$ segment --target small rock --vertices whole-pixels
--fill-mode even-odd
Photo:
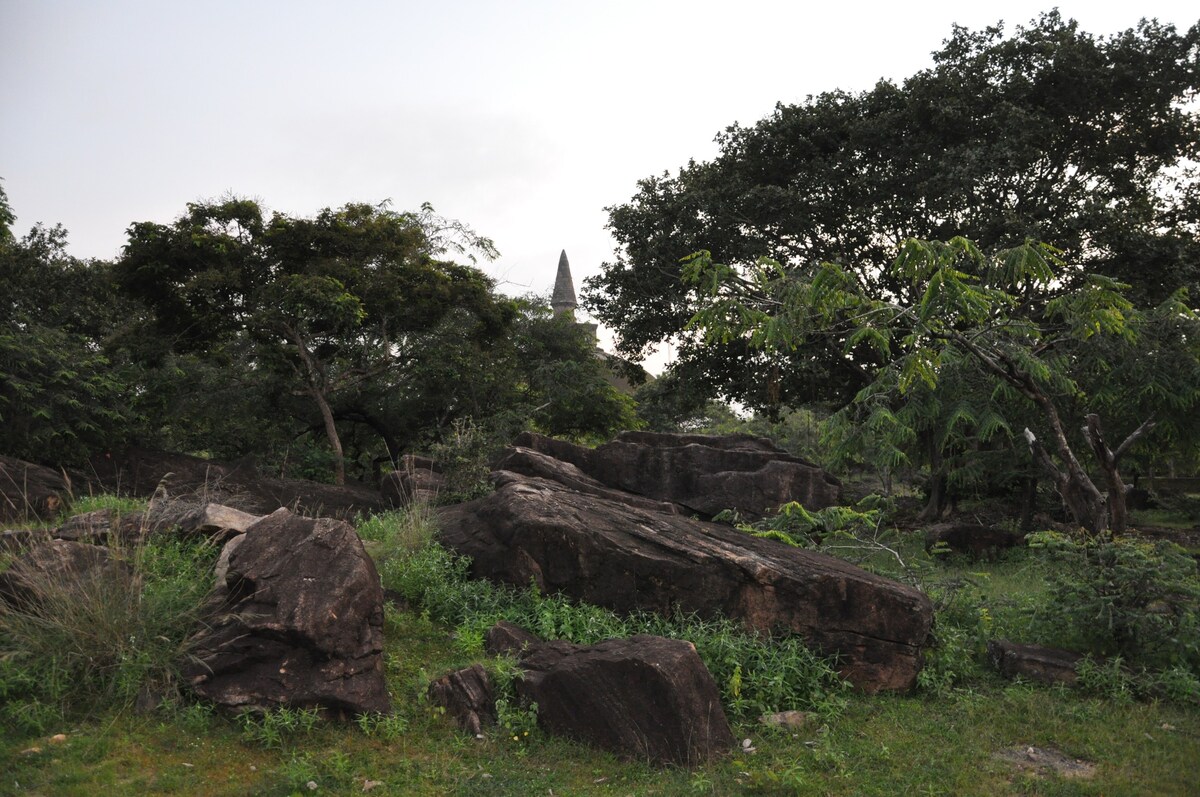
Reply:
[[[194,764],[188,763],[187,764],[186,762],[181,764],[183,767],[188,768],[194,768]]]
[[[1176,730],[1175,726],[1165,722],[1160,726],[1162,730],[1167,731],[1172,731]]]
[[[377,787],[384,785],[384,782],[380,781],[376,781],[368,779],[364,779],[362,791],[366,792],[371,790]]]
[[[770,726],[797,729],[806,727],[815,719],[815,715],[810,712],[790,710],[771,714],[765,714],[760,717],[760,723]]]
[[[310,791],[314,791],[318,789],[318,784],[314,781],[309,780],[306,784],[306,786]]]
[[[62,743],[66,741],[68,737],[64,734],[60,733],[50,737],[49,742],[56,744]]]
[[[34,755],[39,753],[42,751],[42,747],[34,746],[21,751],[21,755]]]

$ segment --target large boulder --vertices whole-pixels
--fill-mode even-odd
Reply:
[[[383,596],[378,574],[355,531],[346,522],[330,519],[308,519],[281,508],[250,527],[230,555],[218,602],[214,601],[210,626],[200,634],[184,672],[198,696],[233,710],[262,710],[278,707],[322,707],[346,715],[390,710],[382,659]]]
[[[944,523],[932,525],[925,532],[925,551],[930,552],[937,550],[966,555],[974,560],[987,559],[994,559],[1004,551],[1021,545],[1024,540],[1024,534],[1018,531],[1001,527],[976,524]]]
[[[0,456],[0,522],[8,522],[34,518],[49,520],[58,515],[68,504],[71,492],[71,485],[64,472],[9,457]]]
[[[517,437],[513,446],[538,452],[571,465],[603,486],[683,507],[687,512],[711,517],[725,509],[736,509],[746,517],[760,517],[774,512],[784,503],[796,501],[816,511],[839,502],[841,483],[818,466],[791,455],[765,439],[742,434],[721,436],[625,432],[594,450],[526,431]],[[503,467],[528,475],[546,477],[546,473],[511,462]]]
[[[932,622],[932,605],[920,591],[829,556],[754,537],[730,527],[639,508],[604,497],[573,491],[553,481],[501,472],[495,475],[501,485],[491,496],[441,510],[441,542],[472,559],[472,575],[525,587],[533,580],[543,592],[558,592],[622,612],[644,609],[667,614],[677,609],[709,616],[719,613],[741,620],[756,630],[799,634],[825,653],[838,655],[841,674],[867,692],[907,689],[914,685]]]
[[[524,676],[514,684],[523,700],[537,704],[538,724],[548,732],[590,743],[624,756],[661,763],[688,765],[701,763],[728,751],[733,745],[732,733],[722,708],[716,684],[691,643],[654,636],[639,636],[609,640],[586,647],[559,641],[542,643],[526,650],[518,661]]]

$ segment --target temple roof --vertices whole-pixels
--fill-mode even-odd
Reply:
[[[551,305],[555,314],[572,311],[577,307],[576,297],[568,260],[565,250],[560,255],[555,283],[551,300]]]

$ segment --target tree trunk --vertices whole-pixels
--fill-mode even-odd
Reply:
[[[930,464],[929,496],[926,505],[917,519],[924,522],[936,521],[940,519],[945,507],[947,486],[947,479],[943,466],[943,461],[940,450],[935,441],[935,436],[931,431],[925,434],[926,452]]]
[[[1100,534],[1108,528],[1108,514],[1104,497],[1067,447],[1066,452],[1069,456],[1064,456],[1065,470],[1057,467],[1034,434],[1026,427],[1024,434],[1034,456],[1054,478],[1056,487],[1075,521],[1091,535]]]
[[[344,454],[334,417],[323,388],[325,381],[323,367],[313,354],[309,351],[305,337],[297,330],[287,325],[282,325],[282,329],[295,345],[304,369],[304,378],[307,384],[306,391],[316,403],[321,414],[327,438],[334,455],[334,483],[339,486],[345,485],[345,465]]]
[[[332,411],[328,402],[319,389],[313,387],[308,391],[319,407],[321,413],[327,438],[334,455],[334,483],[342,487],[345,483],[345,466],[344,453]]]
[[[1111,527],[1114,533],[1123,533],[1128,527],[1128,514],[1126,496],[1126,487],[1118,469],[1118,463],[1123,454],[1142,436],[1156,425],[1152,419],[1145,420],[1114,452],[1108,445],[1103,435],[1099,416],[1093,413],[1086,416],[1086,422],[1082,431],[1104,473],[1108,494],[1108,505],[1111,518]]]
[[[1022,504],[1020,528],[1024,532],[1033,531],[1033,519],[1036,512],[1038,478],[1034,475],[1029,475],[1022,478]]]

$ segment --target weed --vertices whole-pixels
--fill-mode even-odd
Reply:
[[[208,590],[213,550],[207,545],[155,538],[129,548],[118,545],[109,548],[109,564],[92,569],[86,576],[60,571],[27,570],[28,599],[18,605],[0,604],[0,693],[5,699],[0,711],[11,720],[35,727],[75,709],[130,704],[141,688],[168,697],[179,688],[176,668],[187,653],[188,637],[199,622],[200,606]]]
[[[298,735],[311,733],[320,721],[320,710],[315,708],[305,709],[294,709],[286,707],[282,707],[259,713],[246,711],[237,717],[241,726],[243,739],[267,749],[282,749],[289,740]]]
[[[476,655],[483,631],[500,620],[512,622],[548,638],[562,638],[580,644],[592,644],[605,639],[645,633],[691,641],[723,691],[724,704],[735,713],[748,715],[803,707],[833,716],[842,709],[844,684],[829,661],[808,649],[795,637],[770,638],[747,629],[732,620],[677,613],[670,617],[638,612],[625,618],[611,611],[556,595],[542,595],[535,587],[519,590],[469,578],[469,561],[434,543],[423,549],[394,557],[383,565],[384,584],[400,592],[411,605],[420,607],[432,620],[454,626],[462,653]]]
[[[416,500],[404,509],[384,512],[358,519],[355,524],[357,532],[362,539],[378,543],[384,557],[398,553],[409,552],[421,549],[432,540],[435,529],[435,520],[432,507],[427,503]]]
[[[355,719],[360,730],[367,736],[389,742],[399,739],[408,729],[408,719],[397,713],[386,714],[374,713],[362,713]]]

